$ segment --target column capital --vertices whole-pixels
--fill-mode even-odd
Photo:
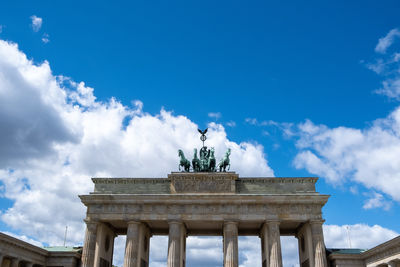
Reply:
[[[233,225],[238,225],[238,221],[224,221],[224,225],[232,224]]]
[[[280,225],[281,221],[282,220],[276,219],[269,219],[265,221],[265,224],[275,224]]]
[[[168,223],[169,225],[174,224],[180,224],[181,225],[185,223],[181,220],[169,220]]]
[[[18,267],[20,260],[21,259],[16,258],[12,258],[11,261],[11,265],[9,266],[14,267]]]
[[[97,230],[97,226],[98,226],[100,222],[96,220],[84,219],[84,221],[86,224],[88,230],[91,231],[95,231]]]
[[[314,220],[309,220],[309,222],[311,225],[314,224],[321,224],[321,225],[326,221],[323,219],[316,219]]]
[[[90,219],[84,219],[83,221],[87,224],[99,224],[100,222],[101,221]]]
[[[142,222],[135,220],[128,220],[130,221],[126,221],[126,222],[128,226],[132,224],[136,224],[140,225]]]

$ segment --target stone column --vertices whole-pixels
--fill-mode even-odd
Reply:
[[[168,250],[167,267],[185,267],[185,250],[186,250],[185,246],[186,230],[183,222],[177,221],[170,221],[169,224],[169,233]]]
[[[262,260],[262,267],[266,267],[269,266],[269,236],[268,225],[265,223],[264,223],[261,229],[260,234],[261,242],[261,246],[262,254],[261,252]]]
[[[226,222],[225,221],[223,230],[223,234],[224,260],[224,267],[238,267],[238,223],[236,222]]]
[[[2,266],[4,255],[2,254],[0,254],[0,267]]]
[[[19,265],[20,260],[15,258],[10,260],[12,261],[11,262],[10,267],[18,267]]]
[[[311,227],[309,223],[304,223],[300,228],[296,234],[296,238],[298,239],[298,243],[299,259],[300,266],[302,266],[302,264],[310,266],[314,266],[314,254],[312,236],[311,231]]]
[[[144,243],[142,247],[144,248],[144,253],[143,257],[145,260],[147,265],[145,266],[149,266],[150,247],[150,239],[152,234],[151,233],[150,229],[146,227],[146,230],[144,234],[144,240],[143,238]]]
[[[86,223],[87,229],[86,229],[84,245],[82,255],[82,267],[92,267],[94,266],[94,262],[96,246],[97,229],[98,223],[96,222],[89,221],[85,221]]]
[[[324,242],[323,231],[322,226],[324,221],[323,220],[320,220],[316,221],[310,221],[312,239],[314,255],[314,261],[315,267],[327,267],[327,263],[325,246]]]
[[[269,236],[269,266],[267,265],[269,267],[282,267],[282,256],[281,249],[280,236],[279,221],[267,221]]]
[[[128,222],[128,226],[126,240],[125,254],[124,261],[124,267],[136,267],[140,266],[140,247],[139,240],[140,222],[133,221],[129,221],[131,222]]]

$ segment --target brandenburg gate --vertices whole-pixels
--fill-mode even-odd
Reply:
[[[282,259],[280,235],[292,235],[298,238],[300,266],[327,267],[327,262],[322,228],[323,222],[321,209],[327,201],[329,196],[317,193],[315,189],[316,178],[241,178],[235,172],[173,172],[166,178],[93,178],[95,192],[80,196],[81,200],[87,207],[87,215],[85,221],[87,226],[82,258],[82,267],[111,266],[113,254],[113,240],[116,235],[126,235],[124,267],[147,267],[149,262],[150,236],[155,235],[169,235],[168,248],[167,267],[185,267],[185,257],[186,237],[192,235],[223,235],[224,267],[238,267],[238,235],[252,235],[259,236],[261,241],[262,257],[262,267],[282,267]]]
[[[223,235],[223,254],[224,267],[238,267],[238,235],[259,235],[261,242],[262,267],[282,267],[282,257],[280,235],[294,235],[298,239],[300,267],[328,267],[322,227],[324,221],[322,217],[322,208],[330,196],[316,193],[315,184],[318,178],[240,178],[238,174],[226,171],[230,168],[229,158],[231,150],[227,150],[223,159],[217,165],[214,155],[214,148],[209,149],[204,145],[207,130],[199,130],[203,144],[198,156],[195,148],[192,162],[186,159],[182,150],[178,150],[180,158],[179,169],[183,166],[183,172],[173,172],[166,178],[93,178],[94,192],[79,197],[87,208],[85,238],[82,256],[82,267],[111,267],[113,255],[114,239],[116,235],[126,235],[126,243],[124,261],[124,267],[147,267],[149,263],[150,236],[155,235],[169,235],[168,248],[167,267],[185,267],[186,237],[190,235]]]

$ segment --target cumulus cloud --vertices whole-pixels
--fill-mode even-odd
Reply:
[[[350,248],[369,249],[374,247],[382,243],[394,238],[400,234],[384,227],[377,225],[370,226],[366,224],[355,224],[353,225],[324,225],[324,233],[325,243],[327,248]]]
[[[0,155],[0,168],[10,167],[13,168],[19,166],[19,163],[26,164],[25,160],[35,158],[37,159],[52,155],[54,151],[53,143],[64,143],[77,141],[77,137],[73,130],[69,127],[67,119],[61,111],[65,108],[68,109],[65,100],[65,92],[58,87],[57,80],[51,73],[50,66],[46,61],[39,65],[34,65],[33,62],[27,59],[26,55],[20,52],[16,44],[11,44],[4,41],[0,40],[0,124],[2,127],[0,143],[1,150]]]
[[[113,98],[105,102],[97,101],[93,89],[82,82],[76,82],[65,76],[56,76],[52,73],[48,62],[35,63],[19,50],[18,45],[0,40],[0,122],[3,127],[0,133],[0,166],[1,196],[12,201],[11,207],[1,212],[0,219],[29,242],[40,244],[37,240],[50,245],[62,245],[66,224],[69,230],[67,243],[75,245],[83,243],[85,209],[76,196],[90,192],[93,186],[89,178],[97,176],[165,177],[167,173],[178,169],[177,149],[181,148],[190,159],[193,148],[201,145],[198,139],[197,125],[188,118],[163,109],[157,114],[149,114],[144,111],[142,102],[134,101],[131,106],[126,106]],[[387,164],[392,163],[389,174],[391,179],[399,179],[391,174],[397,173],[397,162],[390,161],[399,148],[398,139],[400,112],[396,110],[387,118],[376,122],[371,128],[364,131],[351,129],[337,130],[345,133],[350,132],[353,137],[328,154],[324,146],[339,137],[332,129],[310,123],[302,128],[304,135],[298,145],[305,151],[309,151],[326,164],[327,171],[338,164],[340,172],[351,174],[356,162],[351,156],[341,165],[327,160],[336,158],[335,153],[348,152],[349,146],[360,151],[356,158],[367,159],[361,156],[372,151],[361,149],[358,139],[362,138],[372,148],[379,147],[371,154],[378,158],[382,152],[390,160],[382,160]],[[273,170],[269,166],[261,145],[247,142],[237,143],[228,139],[224,127],[220,124],[210,122],[207,146],[215,147],[217,159],[221,157],[228,147],[232,150],[231,158],[232,168],[243,176],[274,176]],[[241,265],[261,264],[257,239],[241,239],[242,248]],[[194,259],[203,260],[197,256],[210,246],[216,247],[213,256],[221,255],[221,242],[216,239],[205,240],[197,237],[187,242],[192,247],[188,255]],[[152,237],[151,266],[165,266],[167,237]],[[371,185],[390,195],[399,190],[394,187],[382,187],[380,179],[371,180],[372,174],[366,178]],[[368,234],[378,232],[387,237],[395,233],[375,225],[371,231],[369,227],[360,228]],[[124,238],[118,238],[116,245],[116,262],[121,261],[125,244]],[[383,177],[378,162],[372,161],[371,170]],[[160,162],[155,169],[147,167],[154,161]],[[297,261],[289,256],[284,256],[286,262]],[[362,173],[354,178],[364,182]],[[377,142],[372,136],[379,133],[380,138]],[[287,247],[298,245],[289,240]],[[327,233],[326,241],[330,240]]]
[[[181,148],[189,159],[192,155],[193,148],[201,146],[197,131],[197,125],[188,118],[163,109],[157,114],[152,115],[143,111],[143,102],[135,101],[129,107],[112,98],[105,102],[98,101],[94,94],[94,89],[81,82],[76,82],[65,76],[54,76],[48,62],[36,63],[31,60],[12,43],[0,41],[0,121],[2,128],[0,135],[0,195],[12,201],[11,206],[0,213],[1,220],[16,232],[47,244],[54,245],[62,245],[65,226],[69,225],[68,244],[79,244],[83,243],[85,209],[76,195],[89,193],[93,187],[90,178],[94,176],[125,177],[165,177],[169,172],[178,170],[178,159],[177,150]],[[237,143],[228,139],[224,127],[220,124],[210,123],[207,142],[208,147],[215,147],[217,160],[222,157],[228,147],[232,150],[231,159],[232,169],[244,176],[273,176],[273,171],[269,166],[261,145],[247,142]],[[154,161],[159,162],[154,168]]]
[[[43,20],[42,19],[42,18],[35,16],[37,15],[33,15],[30,17],[31,21],[31,26],[34,32],[38,32],[41,29]]]
[[[295,158],[294,163],[297,168],[305,168],[311,173],[315,174],[324,178],[332,184],[343,184],[349,181],[359,183],[372,190],[383,193],[396,201],[400,201],[398,193],[400,189],[400,107],[391,113],[388,117],[374,121],[371,126],[364,129],[357,129],[344,127],[330,128],[324,125],[315,125],[311,121],[307,121],[299,125],[299,138],[296,145],[300,151]],[[378,207],[376,200],[376,195],[371,196],[375,201],[370,202],[364,208]],[[382,199],[379,203],[386,203]],[[388,207],[385,205],[380,207]]]

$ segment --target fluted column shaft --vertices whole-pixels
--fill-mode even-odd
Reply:
[[[262,267],[266,267],[269,266],[269,235],[268,226],[266,223],[262,226],[260,234],[261,240],[261,244],[262,254],[261,252],[262,260]]]
[[[324,221],[322,220],[320,221],[310,221],[312,239],[314,255],[314,259],[315,267],[327,267],[327,262],[325,246],[322,226]]]
[[[97,229],[98,223],[96,222],[86,221],[86,226],[87,226],[86,230],[85,237],[84,245],[82,255],[82,267],[92,267],[94,266],[94,262],[96,246]]]
[[[139,243],[140,228],[141,222],[132,221],[128,222],[128,226],[126,240],[125,254],[124,261],[124,267],[139,267],[140,265],[140,241]]]
[[[11,260],[11,262],[10,267],[18,267],[20,260],[15,258]]]
[[[185,267],[185,247],[186,231],[183,222],[177,221],[170,221],[169,224],[169,235],[168,250],[167,267]]]
[[[269,239],[269,263],[268,267],[282,267],[282,256],[281,249],[280,236],[279,221],[268,221],[266,224],[268,225]]]
[[[238,223],[236,222],[226,222],[225,221],[223,230],[224,248],[224,267],[238,267]]]

